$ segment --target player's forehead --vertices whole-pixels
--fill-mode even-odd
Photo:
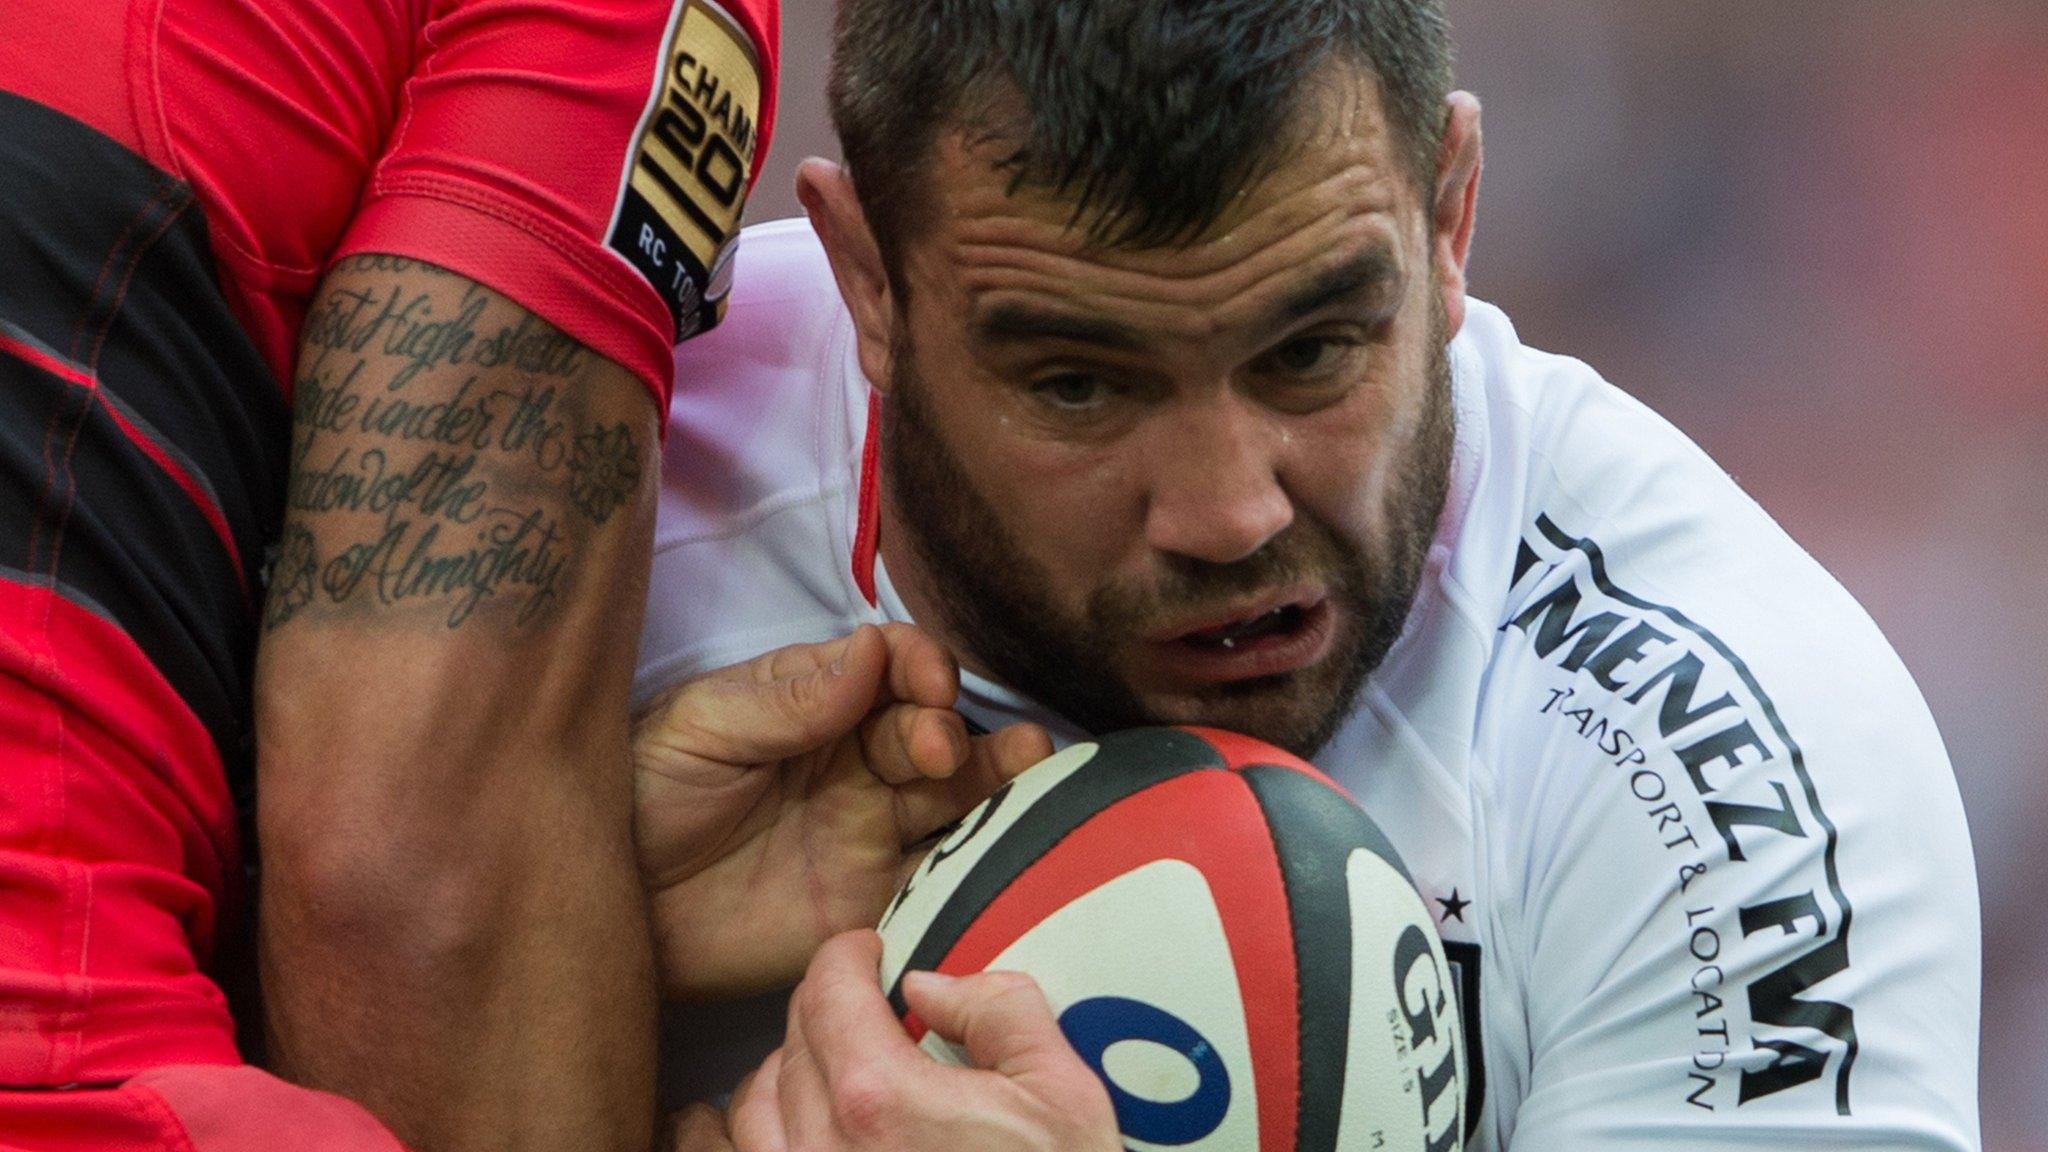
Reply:
[[[930,165],[933,220],[906,253],[914,281],[934,282],[971,319],[1011,305],[1055,302],[1077,310],[1111,313],[1131,323],[1197,338],[1251,317],[1272,314],[1274,306],[1342,267],[1377,271],[1389,291],[1418,273],[1423,258],[1420,199],[1369,74],[1312,85],[1273,161],[1250,183],[1231,192],[1223,212],[1189,241],[1152,247],[1105,246],[1092,238],[1087,217],[1077,219],[1074,199],[1039,186],[1015,187],[1001,161],[1009,145],[956,132],[940,137]]]

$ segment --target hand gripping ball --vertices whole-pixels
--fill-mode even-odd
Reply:
[[[967,816],[919,865],[883,918],[883,986],[914,1037],[940,1060],[965,1060],[906,1011],[898,984],[904,970],[925,969],[960,975],[996,968],[1026,972],[1042,986],[1068,1039],[1108,1087],[1127,1148],[1235,1152],[1329,1152],[1382,1149],[1445,1152],[1462,1147],[1465,1061],[1449,967],[1429,914],[1386,836],[1340,789],[1297,757],[1244,737],[1201,728],[1130,730],[1066,749],[1024,773]]]

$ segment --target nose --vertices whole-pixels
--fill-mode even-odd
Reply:
[[[1252,555],[1290,525],[1294,516],[1292,501],[1279,481],[1279,455],[1286,441],[1278,429],[1227,391],[1191,407],[1179,419],[1161,422],[1150,455],[1154,465],[1145,518],[1146,541],[1153,549],[1215,564],[1233,563]]]

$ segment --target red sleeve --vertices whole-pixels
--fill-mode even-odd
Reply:
[[[666,413],[676,343],[714,324],[722,313],[744,198],[765,156],[773,121],[779,23],[778,0],[441,0],[425,25],[397,126],[335,257],[378,251],[430,261],[498,290],[642,379]]]

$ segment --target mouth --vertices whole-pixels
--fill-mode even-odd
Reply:
[[[1299,629],[1306,618],[1307,608],[1298,604],[1286,604],[1260,614],[1190,631],[1176,638],[1176,642],[1202,649],[1232,651],[1241,645],[1247,646],[1269,637],[1287,635]]]
[[[1270,597],[1191,626],[1178,626],[1169,633],[1155,635],[1147,646],[1150,665],[1170,686],[1188,688],[1282,675],[1311,666],[1326,656],[1333,640],[1335,613],[1325,591]]]

